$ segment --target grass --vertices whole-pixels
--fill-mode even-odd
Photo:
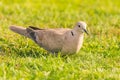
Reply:
[[[0,3],[0,80],[56,80],[120,80],[120,5],[119,0],[89,0],[91,1],[85,0],[31,0],[1,0]],[[83,46],[79,53],[69,56],[64,57],[60,57],[60,55],[56,56],[51,55],[45,51],[45,50],[39,47],[32,41],[24,37],[14,33],[9,30],[8,27],[10,25],[18,25],[26,27],[30,25],[37,26],[43,28],[61,28],[59,27],[68,28],[72,28],[75,23],[80,20],[84,21],[88,24],[87,28],[90,33],[90,36],[85,35],[84,42]]]

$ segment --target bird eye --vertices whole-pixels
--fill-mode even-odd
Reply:
[[[80,25],[77,26],[80,27]]]

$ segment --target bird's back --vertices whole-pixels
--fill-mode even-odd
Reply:
[[[70,31],[72,29],[66,29],[60,28],[62,29],[52,29],[38,30],[36,32],[37,37],[36,40],[37,38],[37,43],[42,47],[49,51],[53,52],[57,52],[61,50],[63,46],[63,43],[65,39],[65,36],[66,32]]]

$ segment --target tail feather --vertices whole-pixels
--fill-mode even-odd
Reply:
[[[25,28],[18,26],[13,26],[15,25],[9,27],[11,31],[12,30],[14,32],[15,32],[26,37],[30,38],[30,35],[27,33],[26,28]]]

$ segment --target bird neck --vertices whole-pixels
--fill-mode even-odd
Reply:
[[[72,31],[74,35],[76,35],[80,36],[81,34],[81,36],[85,34],[83,32],[76,29],[73,29]]]

